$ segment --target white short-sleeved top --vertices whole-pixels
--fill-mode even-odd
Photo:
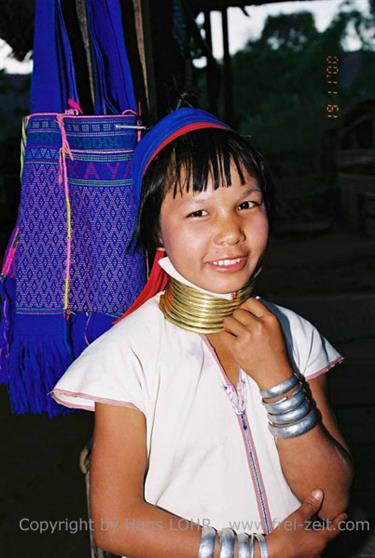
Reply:
[[[267,416],[255,381],[241,369],[237,392],[223,370],[206,336],[182,329],[166,320],[158,306],[160,292],[92,342],[70,366],[50,393],[57,402],[69,407],[74,407],[95,411],[95,402],[135,407],[145,414],[147,429],[147,446],[149,466],[145,480],[145,500],[200,525],[211,525],[218,529],[229,526],[239,531],[270,533],[274,525],[298,508],[299,502],[289,487],[282,472],[276,444],[268,428]],[[272,303],[262,300],[279,318],[293,367],[308,379],[316,378],[344,359],[312,324],[293,311]]]

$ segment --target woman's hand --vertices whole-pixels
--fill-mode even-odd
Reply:
[[[292,368],[288,357],[280,324],[276,316],[263,304],[252,296],[247,300],[230,316],[223,319],[224,331],[217,334],[217,338],[224,346],[243,370],[256,381],[260,389],[266,389],[281,382],[292,374]]]
[[[340,533],[340,529],[347,516],[345,513],[341,513],[325,526],[313,529],[315,515],[319,510],[322,504],[323,494],[322,490],[314,490],[302,503],[302,505],[275,528],[266,538],[270,558],[319,558],[330,541],[337,537]]]

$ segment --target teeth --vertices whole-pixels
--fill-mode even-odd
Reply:
[[[222,266],[226,266],[235,264],[240,262],[242,260],[239,258],[235,258],[237,259],[232,259],[218,260],[214,262],[211,262],[215,265]]]

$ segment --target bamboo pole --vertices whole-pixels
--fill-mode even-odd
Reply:
[[[224,115],[227,122],[233,124],[234,116],[233,110],[232,89],[232,79],[231,62],[229,50],[228,20],[227,9],[221,10],[222,20],[223,46],[223,81],[224,103]]]
[[[151,30],[150,11],[149,0],[133,0],[134,12],[138,49],[141,62],[149,115],[155,120],[157,119],[157,106],[156,91],[155,74]]]

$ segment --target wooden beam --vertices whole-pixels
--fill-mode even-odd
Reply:
[[[199,29],[193,13],[190,8],[188,2],[184,2],[184,6],[185,12],[189,20],[192,35],[197,45],[202,49],[204,56],[214,64],[216,64],[216,61],[213,55],[212,50],[212,45],[211,26],[209,30],[210,38],[210,45],[207,39],[207,33],[206,35],[206,39],[203,39]]]
[[[255,6],[267,4],[278,3],[282,3],[290,0],[255,0],[251,1],[247,0],[190,0],[190,4],[195,13],[196,14],[203,11],[207,10],[214,11],[220,11],[226,8],[233,7],[238,7]],[[307,2],[311,0],[300,0]],[[327,0],[332,2],[335,0]],[[299,0],[291,0],[294,1],[301,1]]]
[[[207,65],[206,69],[207,89],[207,93],[209,109],[212,112],[217,114],[218,110],[218,93],[220,89],[220,72],[219,72],[215,61],[212,54],[212,34],[210,12],[205,10],[204,15],[204,19],[205,41],[211,53],[211,57],[206,55]]]
[[[231,62],[229,50],[228,21],[227,9],[221,10],[222,20],[223,46],[223,82],[224,104],[224,116],[227,122],[234,125],[234,118],[232,96],[232,81]]]
[[[81,33],[82,37],[88,72],[89,86],[92,104],[94,107],[96,93],[95,88],[93,72],[93,68],[91,54],[91,50],[90,39],[88,29],[88,25],[86,4],[85,0],[75,0],[76,10]]]
[[[153,51],[152,47],[151,28],[149,0],[133,0],[135,23],[137,38],[138,49],[141,62],[148,108],[148,113],[155,122],[158,117],[156,93],[155,75]]]

